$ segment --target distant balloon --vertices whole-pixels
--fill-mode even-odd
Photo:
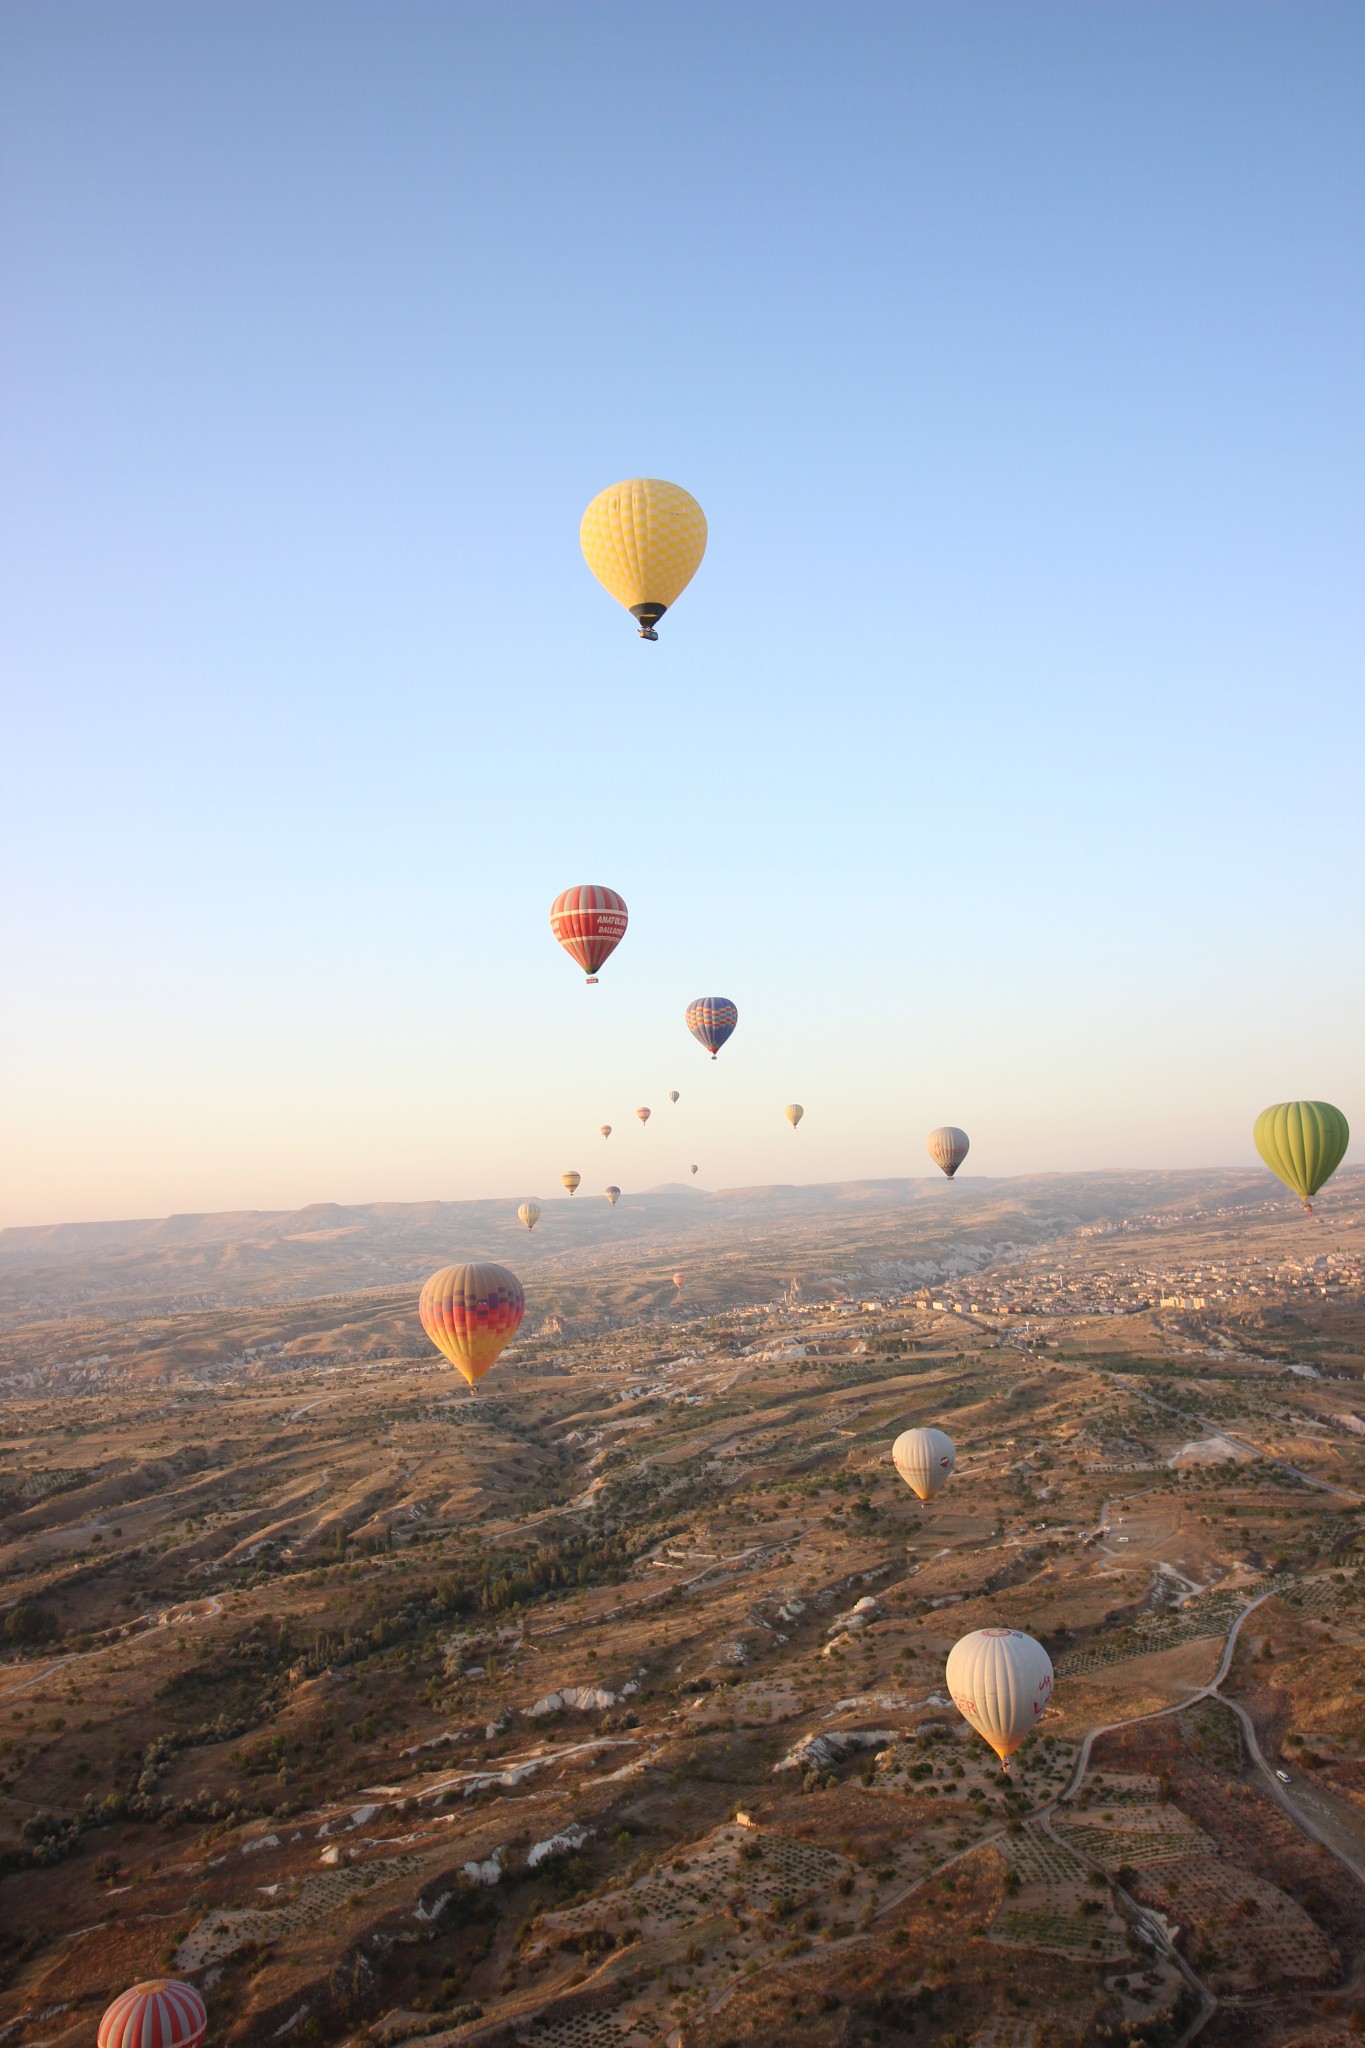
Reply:
[[[589,983],[597,983],[599,969],[624,937],[628,923],[627,907],[622,897],[613,890],[601,885],[581,885],[562,891],[551,907],[550,919],[553,936],[584,970]]]
[[[946,1664],[946,1685],[959,1711],[996,1752],[1008,1772],[1010,1756],[1041,1721],[1053,1691],[1053,1666],[1043,1646],[1022,1631],[996,1627],[977,1630],[956,1642]]]
[[[600,1135],[605,1139],[609,1138],[612,1132],[612,1126],[606,1124],[600,1127]]]
[[[637,1117],[643,1125],[647,1124],[651,1116],[651,1110],[647,1107],[637,1108],[635,1113]]]
[[[422,1289],[418,1311],[426,1334],[464,1377],[472,1390],[495,1363],[522,1323],[525,1305],[523,1290],[515,1275],[501,1265],[489,1264],[452,1265],[432,1275]]]
[[[618,1186],[612,1185],[605,1188],[605,1194],[610,1204],[614,1207],[620,1195],[621,1191]]]
[[[542,1212],[539,1204],[533,1201],[522,1202],[518,1209],[517,1214],[520,1221],[528,1231],[533,1229]]]
[[[676,1104],[680,1097],[680,1092],[676,1090],[670,1090],[668,1093],[668,1099],[671,1104]]]
[[[1349,1145],[1349,1125],[1342,1111],[1323,1101],[1303,1100],[1276,1104],[1259,1114],[1253,1130],[1254,1142],[1264,1162],[1299,1197],[1311,1215],[1311,1199],[1337,1169]]]
[[[682,487],[658,479],[640,478],[618,483],[599,493],[588,506],[581,521],[580,544],[589,568],[606,590],[636,618],[641,638],[657,641],[656,624],[692,579],[703,557],[707,541],[707,523],[701,507]]]
[[[561,1181],[571,1198],[581,1181],[581,1175],[576,1171],[571,1170],[561,1175]]]
[[[682,1292],[685,1284],[685,1279],[683,1274],[676,1271],[672,1277],[673,1285],[679,1294]]]
[[[794,1129],[799,1124],[804,1115],[804,1109],[802,1105],[793,1103],[785,1106],[784,1115]]]
[[[955,1469],[955,1448],[950,1438],[938,1428],[915,1428],[902,1433],[893,1442],[891,1455],[898,1474],[922,1502],[933,1499],[946,1486]]]
[[[692,1164],[690,1167],[690,1173],[692,1176],[696,1176],[699,1170],[698,1164]]]
[[[735,1029],[738,1017],[737,1007],[731,1000],[721,997],[703,997],[693,1001],[686,1010],[685,1019],[688,1029],[710,1052],[713,1059]]]
[[[931,1132],[926,1142],[926,1149],[931,1159],[938,1165],[951,1180],[969,1152],[969,1140],[967,1134],[958,1127],[944,1126]]]
[[[207,2030],[207,2011],[198,1990],[186,1983],[166,1977],[139,1982],[114,2000],[103,2015],[97,2033],[98,2048],[197,2048]]]

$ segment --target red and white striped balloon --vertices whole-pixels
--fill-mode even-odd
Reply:
[[[105,2011],[98,2029],[98,2048],[198,2048],[207,2031],[207,2012],[201,1996],[192,1985],[173,1979],[153,1979],[135,1985],[119,1996]]]
[[[555,938],[583,969],[589,982],[597,982],[599,969],[623,938],[628,927],[628,911],[623,898],[612,889],[599,885],[581,885],[562,891],[551,907],[550,922]]]

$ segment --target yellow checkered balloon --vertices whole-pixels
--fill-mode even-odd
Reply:
[[[584,512],[579,538],[586,562],[603,587],[636,618],[641,637],[655,640],[657,621],[691,581],[703,558],[707,541],[707,522],[699,503],[682,487],[659,479],[637,478],[613,485],[596,496]]]

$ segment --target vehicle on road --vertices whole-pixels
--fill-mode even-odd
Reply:
[[[1275,1774],[1278,1780],[1287,1785],[1293,1782],[1288,1773],[1282,1769],[1277,1768]]]

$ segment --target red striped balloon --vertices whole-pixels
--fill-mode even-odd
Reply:
[[[136,1984],[115,2000],[105,2011],[98,2029],[98,2048],[198,2048],[207,2030],[206,2007],[197,1990],[187,1983],[170,1979],[155,1979]]]
[[[627,907],[622,897],[610,888],[597,885],[580,885],[561,892],[552,906],[550,914],[551,929],[556,939],[584,970],[590,984],[598,980],[598,971],[625,935],[628,923]]]
[[[951,1179],[969,1152],[969,1140],[967,1134],[958,1127],[940,1127],[929,1134],[926,1144],[926,1150],[933,1161]]]

